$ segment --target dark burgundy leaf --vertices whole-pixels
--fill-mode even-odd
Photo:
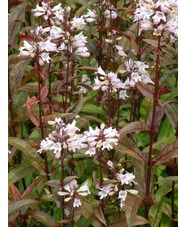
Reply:
[[[160,96],[164,94],[170,93],[171,91],[171,90],[165,87],[164,87],[160,89],[158,95],[159,93],[159,97]]]
[[[159,132],[160,128],[160,124],[165,112],[165,107],[161,108],[157,106],[156,109],[155,115],[154,126],[154,130],[156,133],[157,134]],[[151,127],[152,121],[153,107],[152,107],[150,111],[147,119],[147,123],[149,127]]]
[[[34,38],[32,36],[28,35],[23,35],[19,34],[18,36],[19,38],[27,41],[30,42],[34,41]]]
[[[45,101],[46,98],[48,94],[48,88],[45,86],[41,89],[40,96],[41,101]]]
[[[27,102],[23,105],[24,107],[27,106],[31,105],[36,104],[39,102],[38,98],[35,96],[34,96],[29,99],[27,99]]]
[[[38,115],[36,115],[34,108],[32,105],[28,105],[27,108],[27,110],[29,117],[33,123],[36,127],[40,127],[40,123]]]
[[[142,82],[137,82],[136,85],[137,89],[146,97],[152,99],[153,99],[153,91],[152,87],[148,84],[140,83]]]

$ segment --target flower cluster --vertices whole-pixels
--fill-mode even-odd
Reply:
[[[105,91],[109,89],[111,93],[114,93],[119,92],[119,98],[125,99],[125,97],[128,97],[126,93],[126,90],[124,90],[126,85],[125,83],[124,83],[118,78],[116,73],[110,72],[107,75],[101,67],[100,65],[97,69],[97,72],[100,76],[100,81],[97,76],[95,79],[95,83],[93,89],[96,90],[100,89],[100,87],[102,91]]]
[[[100,128],[96,127],[95,130],[90,126],[89,127],[89,131],[85,131],[84,133],[86,137],[87,141],[89,145],[89,150],[87,150],[85,154],[92,155],[93,155],[96,153],[96,149],[98,148],[102,150],[106,149],[108,150],[113,149],[113,144],[117,144],[119,136],[119,134],[117,130],[112,128],[113,127],[106,128],[104,123],[103,122],[100,126]]]
[[[40,153],[44,150],[53,150],[57,159],[61,158],[61,150],[63,149],[67,149],[70,151],[76,152],[76,150],[82,149],[87,147],[87,144],[85,144],[86,140],[85,136],[81,135],[83,134],[78,134],[75,132],[81,130],[76,126],[76,122],[74,119],[72,123],[65,124],[61,118],[55,118],[55,121],[49,121],[48,123],[53,126],[54,131],[45,139],[41,141],[40,145],[40,149],[37,151]]]
[[[150,67],[149,66],[143,62],[139,61],[134,61],[130,58],[128,59],[127,59],[125,64],[126,70],[129,76],[125,83],[126,87],[128,84],[130,87],[134,87],[137,82],[140,81],[146,84],[149,83],[154,84],[154,82],[152,81],[148,72],[146,69]]]
[[[165,31],[169,31],[171,34],[172,41],[174,41],[178,36],[178,4],[177,0],[155,0],[157,1],[149,0],[141,0],[139,4],[139,6],[136,10],[134,14],[134,21],[140,21],[140,27],[141,27],[139,32],[140,34],[142,30],[153,30],[153,34],[158,36],[163,34],[162,33]]]
[[[134,182],[135,176],[135,175],[131,173],[126,172],[125,174],[122,173],[120,173],[124,171],[123,168],[120,172],[115,174],[116,178],[116,182],[114,183],[106,184],[106,186],[99,187],[100,192],[99,190],[98,194],[100,197],[100,199],[102,199],[108,196],[111,196],[117,193],[118,196],[117,199],[120,199],[120,204],[121,210],[125,204],[125,200],[128,192],[135,194],[139,193],[135,190],[132,190],[128,189],[122,190],[123,185],[132,185],[132,183],[136,184],[135,180]],[[112,160],[111,162],[110,160],[106,163],[108,164],[110,169],[114,172],[115,170]]]
[[[81,206],[82,204],[80,199],[79,196],[88,196],[86,195],[90,194],[90,190],[89,189],[87,181],[83,186],[82,186],[78,189],[77,181],[75,179],[73,180],[69,183],[64,186],[64,189],[67,191],[58,191],[58,195],[63,196],[67,196],[64,201],[67,202],[71,200],[73,201],[73,206],[74,208],[77,207]]]
[[[33,35],[33,41],[27,42],[29,41],[24,40],[23,42],[23,46],[19,48],[20,52],[19,56],[30,56],[34,58],[37,54],[39,58],[39,63],[40,65],[44,65],[44,62],[50,63],[48,62],[51,60],[50,55],[49,57],[50,52],[59,52],[55,43],[52,43],[50,38],[43,38],[43,34],[48,30],[42,28],[42,26],[37,26],[34,33],[34,31],[32,31]]]

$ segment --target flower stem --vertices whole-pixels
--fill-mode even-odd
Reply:
[[[158,96],[159,78],[159,59],[160,55],[159,51],[161,50],[160,43],[161,38],[159,35],[158,40],[157,57],[156,62],[156,66],[155,83],[154,99],[153,106],[153,111],[152,116],[151,129],[150,140],[149,151],[148,164],[147,173],[146,190],[146,195],[147,197],[150,193],[150,186],[151,172],[152,168],[151,163],[153,147],[154,128],[155,123],[155,119],[156,107],[158,103]],[[148,218],[148,212],[146,207],[146,218]]]
[[[63,192],[64,182],[64,164],[63,162],[64,158],[64,154],[63,156],[64,151],[62,147],[61,154],[61,187]],[[61,207],[62,211],[62,216],[64,220],[64,199],[62,195]]]

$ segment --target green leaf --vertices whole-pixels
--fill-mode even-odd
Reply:
[[[166,177],[158,181],[157,183],[159,183],[167,181],[178,181],[178,176],[168,176],[170,177]]]
[[[27,188],[22,195],[22,198],[26,196],[27,195],[29,195],[32,191],[33,189],[41,179],[42,179],[46,178],[42,176],[43,177],[37,177]]]
[[[17,216],[20,210],[26,206],[33,206],[39,203],[40,203],[40,201],[32,199],[26,198],[11,204],[8,207],[8,220],[10,221],[14,220]]]
[[[160,148],[160,151],[157,157],[155,157],[157,158],[153,160],[153,165],[156,164],[154,165],[158,165],[167,160],[170,159],[176,158],[178,155],[178,140],[175,141],[175,142],[165,145]]]
[[[104,109],[102,105],[98,106],[97,106],[93,104],[86,104],[82,107],[81,112],[83,112],[96,114],[100,114],[105,116],[107,115],[107,111]]]
[[[158,134],[158,141],[162,140],[162,139],[170,137],[175,135],[175,131],[176,132],[173,127],[168,118],[166,117],[162,125]]]
[[[146,97],[145,96],[140,106],[140,115],[141,115],[140,119],[144,121],[145,123],[146,121],[151,108],[153,105],[153,100],[150,99]]]
[[[161,95],[161,99],[162,99],[166,101],[171,100],[176,97],[178,96],[178,88],[175,88],[172,92],[165,94]]]
[[[36,149],[32,148],[29,148],[28,143],[25,141],[21,139],[14,137],[9,137],[9,139],[8,143],[13,146],[22,151],[29,160],[34,167],[38,170],[41,175],[46,175],[45,170],[45,164],[43,160],[39,155]]]
[[[155,196],[157,203],[157,205],[152,205],[154,206],[150,207],[149,212],[149,222],[151,227],[159,227],[159,224],[161,219],[163,208],[163,204],[166,193],[171,189],[172,183],[173,182],[166,182],[166,183],[162,185],[156,193]]]
[[[48,214],[42,211],[38,210],[30,210],[26,212],[26,215],[31,216],[38,220],[40,222],[46,225],[47,226],[53,227],[51,226],[55,225],[56,221]]]
[[[85,99],[81,93],[78,100],[74,105],[73,105],[68,108],[67,111],[69,113],[71,113],[71,115],[67,117],[67,119],[71,119],[75,117],[82,109],[83,105],[89,98],[90,97],[85,97]]]
[[[162,146],[168,144],[172,143],[172,142],[176,141],[176,136],[170,136],[172,137],[164,138],[161,140],[153,144],[153,149],[156,149],[154,148],[158,149]],[[149,151],[149,146],[148,146],[141,152],[144,153],[148,153]]]
[[[20,180],[29,174],[35,171],[35,169],[30,162],[31,161],[26,160],[24,161],[17,167],[11,170],[8,174],[8,180],[13,183],[14,183]]]

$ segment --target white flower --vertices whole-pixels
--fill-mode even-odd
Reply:
[[[101,197],[99,198],[102,199],[106,197],[113,189],[114,191],[114,185],[112,184],[108,184],[107,186],[101,187],[99,193],[97,194]]]
[[[141,81],[141,77],[139,76],[138,72],[132,72],[131,77],[135,82]]]
[[[119,193],[118,199],[120,199],[120,206],[122,210],[123,206],[125,206],[125,200],[127,195],[127,191],[125,190],[126,191],[120,190]]]
[[[126,97],[130,97],[126,94],[126,90],[121,90],[119,93],[119,99],[121,99],[125,100]]]
[[[54,25],[53,25],[50,30],[50,39],[57,39],[63,36],[64,32],[61,28]]]
[[[166,12],[168,12],[170,3],[169,4],[168,0],[159,0],[155,3],[154,8],[156,8],[160,7],[161,11]]]
[[[82,205],[80,199],[76,198],[74,200],[73,207],[78,207]]]
[[[131,185],[133,183],[131,182],[136,183],[134,180],[135,179],[135,175],[131,173],[126,172],[128,173],[124,174],[119,173],[115,174],[117,175],[119,181],[121,181],[122,186],[123,184],[127,184]]]
[[[152,17],[154,25],[155,23],[155,25],[158,24],[162,19],[165,23],[166,21],[166,17],[164,13],[160,11],[156,11],[156,14]]]
[[[46,61],[48,64],[50,59],[51,61],[51,59],[49,55],[49,53],[41,53],[40,55],[43,61]]]
[[[84,16],[86,19],[85,18],[86,22],[92,22],[96,20],[96,16],[95,12],[90,10],[91,9],[87,9],[88,11],[89,12],[85,15]]]
[[[70,214],[70,212],[68,208],[65,208],[64,211],[65,214],[67,218],[68,218],[68,217]]]
[[[88,53],[88,48],[86,47],[79,47],[75,52],[75,54],[85,57],[89,57],[90,55],[89,51]]]
[[[40,146],[40,150],[39,148],[38,153],[40,153],[44,150],[51,150],[51,148],[54,144],[54,142],[47,137],[46,136],[46,140],[44,139],[41,141]]]
[[[90,149],[86,151],[85,154],[88,155],[92,156],[92,155],[96,154],[96,148],[94,147],[92,148],[88,148]]]
[[[114,19],[117,17],[117,13],[115,11],[111,10],[111,11],[107,9],[106,11],[105,9],[104,15],[105,17],[111,19],[109,18]]]
[[[59,4],[53,7],[52,10],[53,12],[57,11],[61,10],[59,11],[63,10],[61,6],[61,3],[59,3]]]
[[[98,74],[106,76],[106,74],[101,67],[100,65],[97,69],[97,72]]]
[[[64,188],[67,192],[62,191],[58,191],[58,195],[64,196],[68,195],[66,196],[70,196],[65,199],[66,202],[72,199],[74,200],[73,203],[73,207],[78,207],[82,205],[80,199],[79,200],[78,195],[83,196],[88,196],[86,195],[90,194],[90,190],[89,189],[87,181],[83,186],[82,186],[78,189],[77,181],[75,179],[73,180],[69,183],[64,186]]]
[[[85,131],[84,133],[87,138],[87,139],[89,146],[90,147],[88,152],[89,155],[90,153],[90,148],[92,148],[94,147],[96,150],[96,148],[107,149],[109,150],[113,148],[113,144],[117,144],[119,135],[117,130],[112,128],[113,127],[106,128],[104,123],[103,122],[100,126],[100,130],[97,126],[95,130],[93,129],[89,125],[89,131]],[[93,149],[92,152],[94,152]]]
[[[78,17],[74,17],[72,21],[71,20],[72,27],[79,29],[77,30],[83,29],[86,24],[85,20],[84,20],[83,16],[80,17],[76,18]]]
[[[85,45],[86,42],[87,44],[87,37],[83,35],[83,32],[79,33],[79,34],[74,36],[72,40],[73,40],[72,45],[75,47],[84,47]]]
[[[39,6],[39,4],[37,4],[35,9],[33,9],[33,12],[35,12],[33,15],[36,17],[38,17],[45,14],[45,9],[44,8]]]

